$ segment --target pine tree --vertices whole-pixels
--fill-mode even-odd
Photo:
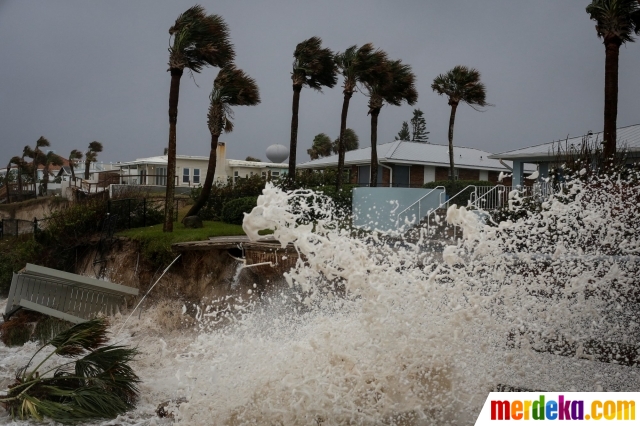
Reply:
[[[413,114],[411,121],[412,131],[413,135],[411,140],[417,142],[428,143],[428,136],[430,132],[426,132],[426,121],[424,117],[424,113],[419,109],[414,109]]]
[[[400,140],[407,141],[411,140],[411,135],[410,135],[408,123],[404,121],[401,129],[397,136],[396,135],[395,140]]]

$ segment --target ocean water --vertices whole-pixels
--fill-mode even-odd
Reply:
[[[586,342],[617,342],[632,345],[639,343],[636,292],[640,274],[640,214],[637,208],[640,188],[612,179],[573,182],[565,195],[549,198],[542,211],[492,226],[478,222],[478,216],[454,206],[447,212],[447,220],[463,229],[465,238],[449,244],[441,253],[424,250],[427,236],[412,242],[361,233],[358,237],[336,225],[346,220],[323,196],[307,191],[286,192],[268,186],[243,224],[248,236],[257,238],[257,231],[269,227],[282,244],[293,243],[300,254],[298,265],[286,274],[284,290],[261,296],[245,283],[246,295],[198,307],[174,305],[153,308],[133,317],[113,340],[139,347],[141,354],[134,367],[143,380],[140,407],[118,419],[93,423],[109,425],[170,424],[174,421],[155,417],[155,408],[163,401],[185,398],[186,402],[172,406],[176,424],[193,425],[456,425],[473,424],[488,393],[499,384],[546,391],[636,391],[640,382],[636,368],[591,359]],[[35,342],[18,349],[0,346],[0,378],[5,384],[36,348]],[[195,324],[166,324],[167,312],[196,310]],[[571,356],[559,356],[559,340],[574,348]],[[125,318],[115,317],[111,329],[118,331]],[[0,423],[13,424],[5,414],[0,412]]]

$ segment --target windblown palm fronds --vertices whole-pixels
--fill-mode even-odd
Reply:
[[[141,381],[129,365],[138,353],[136,349],[115,345],[105,346],[107,342],[107,320],[99,318],[79,324],[59,334],[45,344],[35,353],[26,366],[18,370],[14,384],[10,386],[5,396],[0,396],[0,403],[9,411],[13,418],[41,420],[45,417],[63,423],[71,423],[99,418],[113,418],[134,408],[140,395],[136,385]],[[36,355],[46,348],[54,348],[35,368],[29,369]],[[61,364],[52,360],[54,355],[70,360]]]
[[[198,198],[185,217],[196,215],[204,206],[210,195],[216,169],[218,140],[221,132],[230,133],[234,128],[232,120],[233,116],[232,106],[252,106],[261,103],[259,89],[255,80],[248,75],[242,70],[237,68],[232,64],[228,64],[221,69],[214,81],[214,85],[210,97],[210,104],[208,114],[208,125],[211,135],[211,143],[209,160],[204,185]]]
[[[330,49],[322,47],[322,40],[318,37],[314,36],[298,44],[293,54],[294,58],[293,69],[291,74],[293,90],[292,117],[291,126],[288,179],[294,182],[296,171],[296,162],[299,106],[300,95],[301,91],[304,86],[320,91],[324,87],[332,88],[337,82],[337,68],[334,58],[334,54]]]
[[[449,144],[449,153],[450,165],[449,178],[454,181],[455,177],[454,150],[453,143],[453,133],[457,108],[460,102],[466,103],[474,109],[480,111],[476,106],[480,107],[493,106],[486,101],[486,86],[480,81],[481,76],[478,70],[464,66],[458,65],[444,74],[438,75],[434,80],[431,86],[432,90],[442,96],[448,96],[448,103],[451,107],[448,136]]]
[[[348,151],[345,144],[346,140],[347,118],[350,100],[356,90],[357,83],[362,83],[375,80],[386,80],[390,79],[388,68],[388,58],[386,52],[374,48],[373,44],[368,43],[358,48],[357,44],[348,48],[343,52],[336,54],[335,59],[336,66],[344,78],[343,89],[343,103],[341,116],[340,133],[338,139],[337,151],[338,157],[338,172],[336,176],[336,191],[341,189],[343,177],[345,151]]]
[[[602,38],[605,49],[605,86],[604,109],[604,129],[603,133],[604,154],[607,159],[616,154],[617,146],[617,116],[618,94],[618,76],[620,48],[622,44],[635,41],[634,35],[640,35],[640,2],[633,0],[594,0],[587,6],[586,11],[592,20],[596,21],[596,29],[598,37]]]

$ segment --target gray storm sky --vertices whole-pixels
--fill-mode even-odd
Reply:
[[[450,109],[445,98],[437,96],[430,88],[433,78],[459,64],[479,69],[487,89],[487,100],[496,106],[480,114],[464,104],[457,111],[454,144],[498,152],[600,130],[603,126],[604,48],[585,10],[588,0],[468,0],[268,1],[201,1],[207,12],[222,15],[229,26],[237,54],[236,64],[256,79],[261,91],[261,105],[235,108],[235,132],[221,137],[228,145],[227,158],[244,159],[248,154],[265,160],[264,150],[273,143],[289,144],[292,92],[290,76],[293,50],[298,42],[315,35],[321,37],[324,45],[335,51],[369,42],[411,65],[417,77],[418,107],[424,110],[431,143],[446,144]],[[57,153],[66,157],[71,149],[85,149],[92,140],[103,142],[105,149],[98,159],[113,162],[161,154],[168,141],[168,100],[170,76],[167,70],[169,37],[168,30],[180,13],[193,5],[194,1],[168,1],[0,0],[0,164],[4,165],[11,156],[20,154],[25,144],[33,146],[40,135],[47,137]],[[192,78],[185,72],[181,85],[178,121],[178,154],[207,155],[210,137],[206,124],[208,97],[217,69],[209,68]],[[298,162],[309,160],[306,152],[316,134],[323,132],[334,138],[338,135],[342,98],[340,86],[319,93],[306,88],[301,93]],[[640,80],[640,42],[621,47],[619,82],[620,89],[618,127],[640,123]],[[384,107],[380,115],[378,142],[392,141],[404,120],[410,120],[414,106]],[[359,135],[361,147],[369,144],[370,136],[366,96],[357,92],[351,100],[348,124]]]

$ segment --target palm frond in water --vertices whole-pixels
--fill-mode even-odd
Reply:
[[[115,345],[108,345],[107,330],[108,322],[104,319],[95,319],[77,325],[57,335],[38,350],[36,354],[46,348],[54,348],[33,370],[28,369],[35,355],[26,366],[18,370],[14,384],[10,386],[5,395],[0,397],[0,402],[14,418],[41,420],[45,417],[63,423],[73,423],[99,418],[113,418],[134,408],[139,398],[137,384],[141,381],[129,365],[138,353],[136,349]],[[73,359],[55,367],[51,365],[53,355]]]

